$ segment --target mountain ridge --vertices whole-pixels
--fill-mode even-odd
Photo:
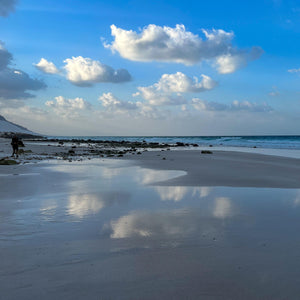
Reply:
[[[4,136],[8,134],[12,134],[12,133],[29,135],[34,136],[40,136],[40,135],[34,132],[27,129],[27,128],[12,122],[8,121],[4,116],[0,115],[0,135]]]

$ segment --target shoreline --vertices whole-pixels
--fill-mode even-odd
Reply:
[[[185,171],[186,175],[182,176],[163,182],[158,182],[157,185],[182,186],[212,186],[245,187],[286,188],[300,188],[300,159],[285,157],[268,155],[238,151],[226,151],[210,148],[208,153],[201,153],[201,150],[171,150],[167,147],[161,149],[157,148],[151,152],[146,149],[137,149],[132,147],[127,149],[108,149],[103,147],[103,145],[79,145],[75,146],[72,144],[41,144],[37,142],[25,142],[25,149],[16,162],[20,164],[15,165],[14,170],[19,168],[17,166],[40,161],[48,161],[65,160],[70,162],[82,161],[94,159],[117,159],[130,161],[133,165],[137,165],[148,169]],[[10,149],[10,140],[0,139],[0,156],[7,154]],[[9,171],[12,166],[0,166],[0,173],[4,174]],[[12,159],[7,156],[7,160]]]

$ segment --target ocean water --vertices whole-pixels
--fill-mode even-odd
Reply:
[[[149,143],[154,142],[171,144],[175,144],[178,142],[192,144],[197,144],[200,146],[208,146],[237,147],[253,148],[254,147],[258,148],[275,149],[291,149],[300,150],[300,135],[292,136],[284,135],[286,136],[53,136],[48,138],[67,139],[85,139],[113,141],[139,141],[137,142],[145,141]]]

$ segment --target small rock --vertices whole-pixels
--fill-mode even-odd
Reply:
[[[208,150],[203,150],[202,149],[201,154],[213,154],[213,152]]]

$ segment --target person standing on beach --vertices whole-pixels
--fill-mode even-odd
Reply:
[[[16,134],[12,137],[12,139],[11,143],[13,150],[12,157],[14,157],[15,153],[17,158],[18,158],[18,152],[19,140]]]

